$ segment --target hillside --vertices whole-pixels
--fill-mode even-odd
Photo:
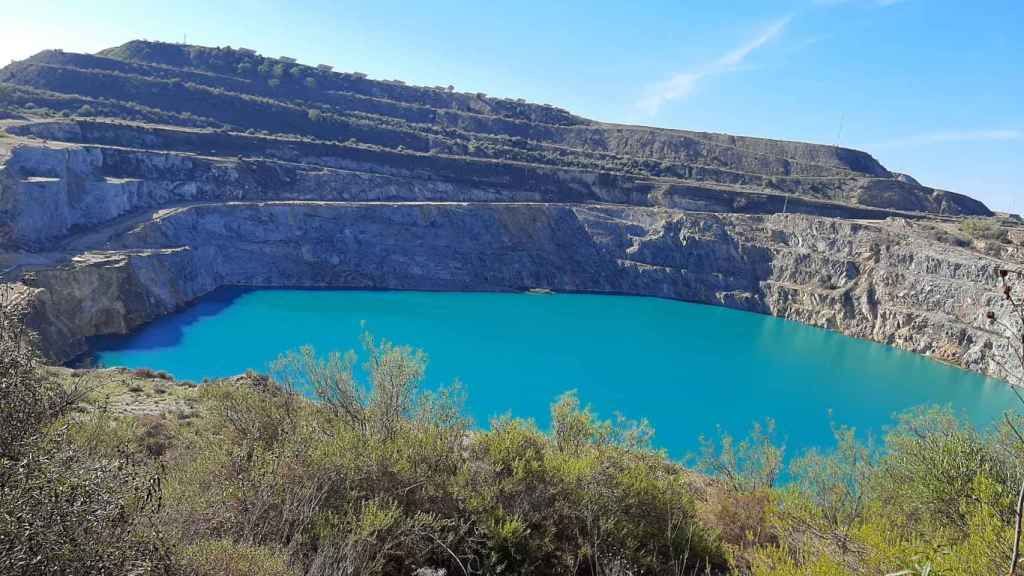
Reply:
[[[1024,576],[1024,217],[994,212],[971,194],[1006,200],[1018,148],[1015,6],[970,11],[920,2],[818,0],[798,10],[718,3],[596,4],[303,4],[8,3],[2,56],[141,30],[168,38],[184,32],[335,51],[329,65],[251,50],[136,40],[89,55],[49,49],[0,68],[0,576]],[[738,135],[609,123],[548,104],[381,79],[350,69],[362,50],[380,64],[406,58],[507,87],[553,82],[584,100],[604,99],[670,70],[676,73],[642,89],[645,110],[678,103],[745,128],[770,124],[803,130],[831,109],[856,114],[861,134],[905,127],[897,147],[984,189],[946,191],[887,168],[867,150]]]
[[[0,106],[11,116],[55,119],[12,129],[16,134],[88,144],[287,160],[290,149],[315,147],[318,166],[358,161],[366,171],[426,170],[441,178],[449,172],[512,172],[540,178],[554,169],[620,180],[634,186],[668,191],[667,195],[686,197],[689,189],[787,195],[842,204],[923,213],[991,215],[984,205],[964,196],[921,186],[911,179],[897,178],[867,153],[838,147],[715,134],[606,124],[586,119],[552,106],[457,92],[451,87],[414,87],[398,81],[374,81],[359,73],[342,73],[260,56],[244,49],[214,48],[136,41],[92,55],[47,51],[0,70]]]
[[[1005,343],[984,323],[983,306],[1000,306],[994,269],[1020,261],[1020,248],[1009,243],[1008,227],[1019,225],[966,196],[922,186],[910,176],[890,172],[865,152],[816,144],[600,123],[548,105],[457,92],[453,87],[418,87],[258,56],[253,51],[136,41],[92,55],[47,51],[0,69],[0,281],[14,285],[32,309],[31,321],[50,360],[63,362],[87,351],[90,336],[125,332],[182,307],[221,286],[305,287],[503,291],[535,288],[659,296],[770,314],[889,344],[985,373],[997,373],[994,355]]]

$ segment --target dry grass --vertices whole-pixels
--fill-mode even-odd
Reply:
[[[60,380],[67,383],[85,380],[90,391],[83,404],[84,411],[89,411],[102,407],[114,414],[135,415],[172,415],[181,420],[191,419],[200,413],[197,388],[194,383],[176,381],[164,372],[132,370],[122,368],[100,369],[73,369],[51,366],[50,371]]]

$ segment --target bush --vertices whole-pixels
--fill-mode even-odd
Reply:
[[[996,220],[991,218],[968,218],[961,221],[959,228],[962,233],[973,239],[978,240],[1001,241],[1005,239],[1007,235],[1006,231],[1001,228]]]
[[[13,288],[5,285],[0,287],[0,423],[0,460],[16,461],[24,456],[44,434],[48,425],[68,413],[72,406],[86,393],[79,385],[66,389],[42,368],[35,349],[34,335],[23,326],[22,319],[26,312]]]
[[[650,431],[644,423],[600,421],[588,408],[581,408],[574,394],[568,394],[552,406],[553,433],[544,435],[528,424],[507,419],[498,421],[473,444],[473,460],[482,464],[474,467],[468,483],[489,542],[487,554],[492,570],[517,574],[570,572],[584,566],[587,573],[679,573],[725,565],[725,553],[697,519],[691,487],[682,468],[669,464],[663,453],[654,451],[649,445]]]
[[[0,574],[67,574],[144,573],[166,565],[162,542],[151,521],[161,498],[157,478],[129,451],[113,452],[109,435],[80,434],[68,432],[78,427],[65,420],[80,395],[51,380],[40,368],[30,335],[20,324],[20,315],[9,288],[0,291],[0,523]],[[76,441],[91,437],[92,443],[81,444]]]
[[[774,487],[782,470],[785,446],[778,443],[775,438],[775,422],[769,419],[763,426],[759,423],[755,423],[749,436],[738,443],[727,433],[721,433],[718,442],[702,437],[700,439],[701,453],[698,464],[699,469],[726,482],[736,492],[767,490]]]
[[[737,492],[724,484],[716,484],[709,489],[706,498],[699,509],[699,518],[711,533],[716,535],[731,552],[734,562],[749,567],[744,560],[756,550],[778,544],[778,535],[773,516],[776,504],[776,495],[770,491],[762,490],[751,492]]]
[[[149,368],[137,368],[132,371],[133,375],[139,378],[150,379],[173,380],[173,378],[168,372],[154,370]]]
[[[204,385],[199,391],[207,413],[195,434],[218,436],[219,443],[187,443],[168,463],[166,516],[176,537],[189,544],[220,538],[239,545],[289,551],[289,565],[306,574],[393,574],[427,568],[453,574],[466,572],[515,574],[584,572],[597,575],[626,570],[656,574],[726,566],[725,553],[698,520],[687,473],[650,446],[651,431],[643,422],[601,421],[570,394],[552,406],[554,427],[549,435],[522,421],[498,420],[490,431],[470,433],[458,389],[420,390],[427,359],[422,352],[365,337],[364,381],[355,372],[356,354],[319,356],[309,347],[282,356],[272,367],[273,380],[251,377]],[[315,390],[319,403],[310,402],[292,390]]]
[[[857,440],[854,428],[832,426],[836,444],[835,449],[825,454],[814,449],[810,450],[791,464],[794,485],[813,505],[815,512],[812,516],[805,519],[820,529],[829,531],[845,538],[856,524],[863,519],[868,498],[866,492],[869,480],[877,467],[879,455],[872,442],[865,445]]]
[[[753,576],[853,576],[853,573],[840,563],[824,554],[802,556],[794,559],[792,551],[776,546],[770,546],[761,550],[756,554],[751,571]],[[913,576],[908,573],[901,573],[901,576]]]
[[[711,478],[686,469],[652,446],[653,432],[645,422],[601,418],[570,391],[551,406],[551,430],[543,431],[534,422],[498,417],[485,431],[470,428],[459,387],[423,390],[428,358],[423,352],[363,335],[363,369],[355,352],[320,356],[310,346],[279,356],[268,375],[255,374],[205,383],[196,390],[198,417],[179,423],[167,415],[123,416],[97,409],[73,412],[78,393],[47,378],[10,298],[0,300],[0,498],[0,573],[136,573],[320,575],[337,574],[574,574],[578,575],[734,573],[769,576],[903,574],[991,575],[1004,572],[1009,561],[1024,444],[1018,440],[1012,416],[990,433],[979,432],[946,409],[916,410],[900,416],[885,438],[885,452],[859,441],[852,429],[835,426],[836,448],[806,453],[792,462],[790,484],[776,488],[785,449],[774,440],[774,424],[756,425],[747,439],[703,440],[702,468]]]
[[[172,445],[174,438],[174,427],[162,415],[145,415],[138,418],[139,431],[137,435],[137,443],[145,454],[157,459],[164,455]]]
[[[950,410],[934,408],[916,410],[900,415],[897,424],[885,437],[887,452],[872,480],[872,498],[882,507],[900,512],[897,526],[906,530],[928,530],[938,534],[964,535],[970,523],[970,508],[964,505],[980,501],[975,489],[978,478],[985,478],[1004,486],[1008,486],[1007,472],[982,435],[956,418]]]

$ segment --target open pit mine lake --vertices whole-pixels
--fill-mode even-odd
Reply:
[[[243,373],[248,367],[263,371],[281,352],[311,343],[321,353],[359,349],[363,326],[379,338],[424,349],[430,357],[424,386],[433,387],[459,380],[467,394],[467,410],[481,427],[501,414],[532,418],[547,428],[549,404],[565,391],[574,390],[603,417],[647,418],[656,430],[655,443],[678,459],[696,451],[700,435],[713,436],[719,428],[742,438],[755,421],[773,417],[791,455],[808,447],[833,445],[831,422],[855,426],[860,433],[881,435],[895,413],[924,404],[949,405],[979,426],[988,425],[1016,400],[1003,383],[906,352],[780,319],[722,308],[653,298],[574,294],[450,293],[363,291],[221,289],[179,313],[157,320],[131,335],[95,341],[95,359],[102,366],[150,367],[192,381]]]

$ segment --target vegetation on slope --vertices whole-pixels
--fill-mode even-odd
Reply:
[[[268,377],[255,374],[196,386],[178,384],[155,372],[51,370],[39,365],[10,301],[0,311],[0,573],[269,574],[749,574],[761,576],[914,574],[985,575],[1005,573],[1012,554],[1024,449],[1014,414],[988,432],[975,430],[946,409],[921,409],[899,416],[880,447],[837,425],[835,448],[801,454],[789,464],[789,483],[779,486],[785,448],[774,439],[771,423],[756,427],[749,438],[705,440],[696,469],[686,469],[652,447],[652,431],[642,422],[601,420],[570,392],[555,402],[548,432],[531,422],[504,417],[476,430],[464,415],[459,387],[424,392],[425,354],[365,337],[365,370],[358,371],[356,354],[320,356],[309,347],[281,356]],[[142,415],[125,412],[132,403],[146,407]],[[296,390],[313,391],[315,402]]]
[[[9,293],[0,293],[0,574],[85,574],[144,573],[164,564],[164,542],[155,535],[154,518],[159,507],[160,487],[157,465],[137,451],[129,449],[94,450],[88,443],[80,441],[87,426],[99,431],[106,419],[77,419],[74,414],[86,390],[79,379],[66,384],[47,376],[33,351],[31,335],[22,328]],[[112,447],[116,442],[113,437],[106,437]]]
[[[416,87],[397,81],[372,80],[359,73],[341,73],[259,55],[246,50],[136,41],[92,55],[47,51],[0,69],[0,107],[33,119],[53,117],[97,118],[150,122],[189,128],[200,127],[329,142],[355,142],[405,153],[436,154],[628,175],[645,179],[660,178],[731,185],[890,209],[953,214],[991,214],[982,204],[965,197],[898,180],[867,153],[837,147],[672,130],[602,124],[571,115],[557,107],[454,91],[453,87]]]

